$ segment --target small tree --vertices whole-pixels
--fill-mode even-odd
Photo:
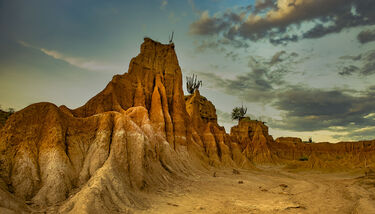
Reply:
[[[232,115],[232,120],[239,120],[244,117],[247,111],[247,108],[243,106],[239,107],[235,107],[232,111],[231,117]]]
[[[195,90],[199,89],[200,86],[202,86],[202,81],[197,79],[197,76],[195,76],[194,73],[192,77],[188,77],[187,75],[186,79],[186,83],[187,91],[191,94],[193,94]]]
[[[15,112],[14,108],[8,108],[8,112],[11,114],[13,114]]]
[[[312,143],[312,137],[309,137],[309,138],[308,142],[311,143]]]

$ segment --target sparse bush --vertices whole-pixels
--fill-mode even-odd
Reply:
[[[11,114],[13,114],[15,112],[14,108],[8,108],[8,112]]]
[[[311,143],[312,143],[312,137],[309,137],[309,138],[308,142]]]
[[[299,161],[308,161],[308,157],[307,156],[303,156],[299,158]]]
[[[232,115],[231,113],[232,120],[239,120],[244,117],[247,111],[247,108],[243,106],[239,107],[235,107],[232,111]]]
[[[192,77],[186,77],[186,83],[187,91],[191,94],[192,94],[196,91],[195,90],[199,89],[200,86],[202,86],[202,81],[197,79],[197,76],[195,76],[194,73]]]

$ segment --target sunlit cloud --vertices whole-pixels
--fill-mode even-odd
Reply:
[[[47,55],[54,58],[54,59],[61,60],[73,66],[83,69],[91,71],[104,72],[109,72],[118,71],[120,70],[120,66],[116,66],[107,64],[93,60],[89,60],[81,58],[67,56],[57,51],[53,50],[49,50],[47,49],[34,46],[24,41],[18,41],[19,44],[23,46],[28,48],[32,48],[40,51],[46,55]]]

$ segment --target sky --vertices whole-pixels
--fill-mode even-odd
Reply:
[[[33,103],[45,101],[74,108],[81,106],[102,90],[115,74],[126,73],[131,58],[137,55],[144,36],[167,44],[170,35],[173,30],[175,48],[184,77],[196,74],[203,83],[200,92],[216,106],[219,122],[229,133],[230,127],[238,123],[230,118],[231,110],[237,106],[246,105],[248,115],[253,119],[265,121],[272,137],[293,136],[306,140],[310,137],[316,142],[333,142],[375,139],[375,12],[375,1],[371,0],[171,0],[140,0],[134,1],[60,0],[0,0],[0,104],[3,109],[12,108],[19,110]]]

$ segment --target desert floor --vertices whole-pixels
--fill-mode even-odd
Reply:
[[[148,194],[147,199],[151,206],[150,208],[143,210],[138,210],[137,213],[341,213],[375,213],[375,178],[366,176],[362,173],[327,173],[307,171],[297,172],[273,166],[262,166],[260,171],[253,170],[249,171],[239,170],[240,174],[234,174],[232,169],[219,170],[210,172],[205,174],[201,173],[194,177],[179,182],[168,190],[161,191],[155,194]]]

